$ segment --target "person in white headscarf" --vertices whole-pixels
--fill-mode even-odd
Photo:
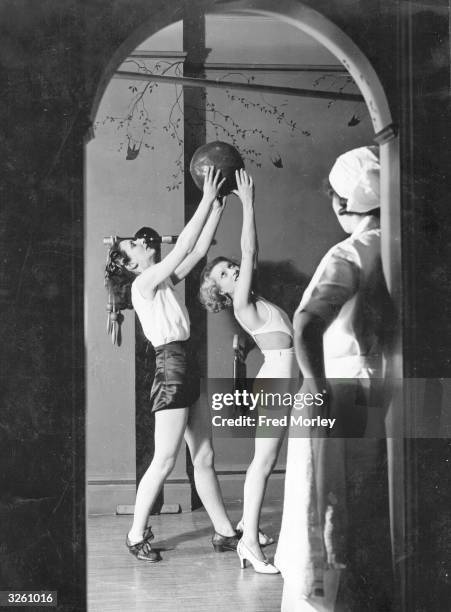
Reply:
[[[362,552],[390,563],[388,533],[377,533],[382,547],[361,537],[363,514],[367,513],[369,531],[378,530],[372,519],[376,508],[385,528],[387,522],[384,413],[380,382],[383,374],[383,355],[387,341],[384,329],[389,329],[390,302],[382,273],[381,257],[379,156],[378,147],[360,147],[338,157],[329,175],[330,191],[333,209],[342,228],[350,236],[331,248],[323,258],[303,295],[294,319],[296,357],[304,379],[300,393],[321,394],[325,401],[315,414],[336,419],[330,432],[316,428],[309,439],[295,426],[291,428],[289,437],[282,525],[275,562],[284,578],[283,612],[332,609],[341,574],[341,595],[348,610],[377,610],[386,608],[371,607],[371,593],[378,591],[374,598],[379,607],[383,598],[389,600],[384,581],[378,574],[379,569],[361,560]],[[364,608],[359,600],[362,588],[366,588]],[[325,569],[329,569],[325,589],[322,583]]]

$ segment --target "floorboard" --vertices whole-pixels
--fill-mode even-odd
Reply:
[[[234,552],[214,553],[211,543],[212,528],[204,510],[174,515],[163,515],[151,517],[152,528],[155,535],[154,547],[160,548],[163,560],[155,564],[148,564],[135,560],[126,549],[124,542],[131,520],[131,516],[89,516],[88,522],[88,612],[154,612],[275,612],[279,610],[282,592],[282,579],[280,575],[257,575],[249,565],[245,570],[240,570],[238,556]],[[266,532],[272,535],[277,534],[280,527],[281,509],[266,506],[263,511],[261,525]],[[236,522],[240,517],[240,505],[228,507],[231,518]],[[275,552],[275,545],[265,548],[267,554],[271,559]]]

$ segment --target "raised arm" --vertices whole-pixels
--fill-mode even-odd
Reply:
[[[243,217],[241,239],[241,261],[240,272],[237,283],[233,300],[235,310],[241,310],[251,304],[251,289],[254,270],[256,265],[258,249],[254,210],[254,186],[252,178],[242,169],[236,172],[237,188],[237,193],[242,203],[243,213]]]
[[[183,260],[193,249],[204,225],[211,208],[212,204],[216,199],[221,187],[226,179],[220,179],[220,171],[215,171],[214,167],[210,166],[207,170],[205,177],[203,191],[203,196],[193,216],[181,232],[175,245],[171,252],[160,262],[146,269],[137,279],[139,289],[143,295],[151,295],[154,291],[156,286],[166,279],[170,277]]]
[[[202,258],[206,256],[212,242],[225,206],[226,197],[216,198],[212,206],[211,212],[193,249],[184,259],[174,272],[171,277],[174,284],[180,282],[199,262]]]

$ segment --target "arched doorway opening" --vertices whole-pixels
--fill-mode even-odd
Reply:
[[[327,48],[342,64],[353,78],[365,100],[373,128],[373,138],[380,145],[382,168],[381,184],[382,188],[382,207],[383,255],[385,274],[395,302],[400,306],[401,300],[400,290],[399,193],[399,171],[398,148],[395,129],[386,96],[377,75],[365,56],[343,32],[319,13],[296,2],[288,1],[278,3],[276,7],[270,0],[247,1],[228,4],[211,3],[209,13],[219,13],[224,10],[238,16],[255,15],[266,16],[286,23],[309,35]],[[154,33],[178,21],[181,16],[182,3],[174,2],[171,10],[161,14],[150,24],[146,24],[122,45],[110,62],[102,78],[90,116],[95,119],[100,102],[111,77],[127,56],[144,40]],[[402,478],[402,467],[396,447],[391,448],[392,479],[395,473],[394,463],[395,461],[397,478]],[[390,366],[393,377],[401,376],[402,368],[400,346]],[[400,509],[404,500],[392,498],[393,525],[399,529]],[[397,410],[395,427],[399,427],[398,423],[402,420],[402,413]]]

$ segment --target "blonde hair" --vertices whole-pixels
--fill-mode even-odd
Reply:
[[[215,258],[205,266],[201,273],[200,278],[199,299],[201,304],[210,312],[216,313],[232,306],[232,300],[230,296],[221,293],[217,284],[211,277],[211,271],[218,263],[225,262],[237,263],[228,258],[219,256]]]

